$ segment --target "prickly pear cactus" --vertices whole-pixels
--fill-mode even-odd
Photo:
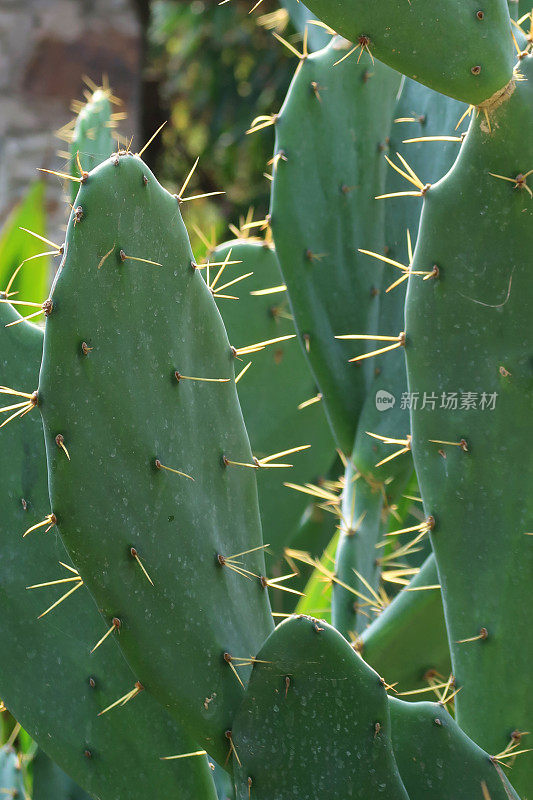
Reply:
[[[437,5],[423,0],[409,0],[409,4],[396,0],[385,0],[369,3],[364,0],[309,0],[308,4],[312,12],[339,33],[352,41],[355,57],[367,63],[376,58],[404,74],[442,93],[471,104],[479,104],[489,99],[510,81],[513,68],[509,11],[506,0],[487,0],[481,5],[460,0],[445,0]]]
[[[392,749],[387,694],[380,677],[365,664],[336,630],[324,622],[307,617],[296,617],[280,623],[258,654],[246,695],[233,725],[234,766],[238,800],[287,800],[294,797],[346,797],[361,800],[382,795],[390,800],[407,800],[407,795],[399,774]]]
[[[32,800],[90,800],[90,796],[74,783],[71,778],[58,767],[40,748],[32,761],[33,773],[33,795]]]
[[[71,565],[50,514],[45,449],[40,417],[33,411],[5,426],[0,432],[0,495],[3,512],[0,538],[1,586],[0,639],[10,645],[3,650],[0,672],[0,696],[24,728],[79,785],[103,800],[132,800],[149,796],[155,784],[171,797],[180,787],[193,795],[211,797],[214,793],[206,758],[162,763],[160,757],[199,749],[146,691],[136,705],[126,706],[118,712],[98,715],[134,685],[135,678],[113,640],[90,653],[107,630],[89,593]],[[43,342],[42,330],[22,320],[10,305],[2,302],[0,306],[0,384],[18,390],[30,389],[37,385]],[[152,732],[148,739],[140,741],[139,728]],[[57,602],[69,592],[64,602]]]
[[[431,536],[440,575],[454,671],[460,692],[456,699],[457,719],[463,730],[492,755],[501,754],[505,764],[514,761],[522,733],[532,729],[533,709],[530,695],[524,695],[520,676],[529,675],[533,649],[530,620],[522,599],[527,596],[533,568],[531,484],[533,471],[530,422],[533,384],[530,335],[531,279],[528,253],[531,249],[533,205],[527,175],[533,163],[532,137],[533,111],[533,57],[527,56],[520,61],[514,83],[489,114],[474,117],[455,166],[447,176],[427,192],[413,265],[418,271],[437,264],[440,278],[425,282],[411,275],[406,307],[406,351],[412,406],[413,451],[426,515],[436,520]],[[509,775],[518,792],[529,793],[533,779],[533,760],[518,756]],[[511,485],[505,484],[505,475],[512,475]]]
[[[213,772],[213,778],[218,798],[218,800],[234,800],[235,796],[233,782],[227,771],[211,761],[211,768]]]
[[[349,364],[350,343],[334,338],[358,330],[370,330],[376,325],[378,309],[376,297],[381,277],[381,267],[357,252],[359,247],[382,251],[384,245],[383,228],[385,208],[374,203],[374,197],[384,191],[387,166],[383,158],[400,75],[377,63],[372,69],[351,59],[334,67],[347,53],[345,41],[337,37],[327,48],[301,61],[282,109],[276,119],[275,167],[271,201],[271,224],[280,264],[288,290],[296,326],[321,392],[327,414],[339,447],[348,455],[352,450],[358,418],[371,376],[372,366]]]
[[[413,473],[409,434],[410,430],[408,412],[395,400],[392,406],[381,405],[381,401],[401,396],[406,387],[405,365],[390,351],[378,356],[372,365],[374,374],[359,420],[352,455],[345,472],[342,505],[343,520],[336,558],[336,574],[340,581],[333,586],[332,605],[332,623],[346,636],[361,632],[369,623],[378,609],[373,605],[375,599],[372,594],[379,586],[381,570],[380,554],[376,549],[389,529],[398,526],[392,514]],[[390,336],[397,335],[403,326],[404,288],[393,294],[385,294],[389,278],[383,273],[377,300],[379,311],[377,329]]]
[[[393,513],[414,470],[411,454],[409,409],[401,401],[407,390],[407,378],[404,360],[398,358],[389,341],[378,340],[373,348],[381,351],[370,362],[373,375],[359,420],[351,459],[345,477],[343,504],[343,522],[336,561],[336,573],[339,579],[333,590],[332,611],[334,625],[346,635],[363,631],[376,612],[361,600],[361,593],[368,595],[361,579],[368,581],[375,590],[379,584],[381,566],[375,551],[386,533],[409,526],[398,525]],[[402,142],[403,138],[425,139],[449,135],[464,110],[463,105],[406,79],[390,122],[390,160],[393,164],[404,156],[409,159],[414,171],[425,175],[430,182],[442,177],[452,164],[458,151],[460,136],[452,136],[456,141],[442,143],[436,153],[430,149],[437,146],[431,141]],[[406,283],[411,257],[411,241],[415,241],[421,200],[394,195],[405,189],[405,181],[391,166],[387,175],[386,197],[373,201],[376,208],[385,203],[384,244],[383,251],[374,251],[362,245],[360,257],[384,267],[376,301],[378,312],[377,335],[394,338],[403,330]],[[371,335],[370,329],[363,336]]]
[[[0,474],[0,641],[8,643],[0,663],[0,712],[8,708],[35,741],[34,799],[135,800],[161,796],[214,800],[283,800],[343,797],[359,800],[518,800],[532,790],[533,768],[526,737],[533,728],[533,702],[522,686],[531,671],[533,645],[527,600],[533,570],[531,276],[533,241],[533,11],[514,0],[441,0],[308,0],[310,7],[284,0],[302,44],[298,67],[280,114],[256,119],[249,133],[274,125],[276,135],[267,241],[228,242],[205,264],[195,263],[180,210],[192,171],[177,196],[167,192],[130,148],[113,153],[114,99],[108,87],[92,86],[76,120],[59,131],[70,146],[69,166],[73,204],[64,245],[50,252],[62,260],[48,299],[29,318],[45,313],[45,336],[20,318],[12,282],[0,298]],[[26,800],[21,761],[9,746],[0,750],[0,793]],[[440,703],[414,703],[387,696],[392,690],[411,700],[434,690]],[[259,19],[266,28],[289,23],[284,9]],[[323,605],[336,628],[302,612]],[[295,574],[280,575],[282,549],[294,537],[293,548],[282,552]],[[310,494],[328,520],[305,513]],[[267,589],[285,593],[272,614]],[[386,582],[400,584],[412,580],[391,601]],[[294,602],[310,573],[309,596]]]
[[[422,800],[468,800],[484,797],[493,800],[520,800],[503,773],[492,761],[490,756],[468,738],[443,706],[438,703],[407,703],[390,696],[389,701],[393,747],[399,770],[410,797]]]
[[[27,794],[25,790],[21,761],[13,746],[6,745],[0,749],[0,794],[17,800],[27,800]]]
[[[296,450],[270,462],[272,467],[259,470],[257,476],[263,538],[277,559],[297,533],[300,520],[308,503],[308,496],[284,486],[285,481],[295,484],[315,483],[326,475],[334,456],[334,444],[320,398],[295,332],[287,294],[274,248],[265,242],[255,240],[236,240],[217,246],[211,257],[216,263],[231,260],[241,263],[226,270],[214,290],[244,273],[250,276],[226,291],[238,295],[238,300],[220,300],[220,309],[230,341],[235,347],[250,342],[274,341],[272,345],[242,357],[241,367],[246,370],[238,384],[238,394],[253,453],[260,459],[289,450]],[[276,468],[276,461],[293,466]]]
[[[76,119],[73,131],[66,131],[66,135],[70,140],[71,167],[73,176],[79,176],[78,166],[81,165],[84,170],[89,171],[93,169],[109,157],[117,147],[112,134],[113,127],[117,124],[113,118],[113,102],[119,102],[112,94],[108,87],[95,87],[87,101],[80,109]],[[73,181],[71,199],[73,203],[77,192],[77,184]]]
[[[434,556],[430,555],[407,589],[402,590],[377,618],[362,632],[357,648],[365,660],[399,692],[418,690],[426,685],[427,676],[434,674],[449,676],[451,669],[449,651],[437,571]]]
[[[234,375],[235,351],[231,348],[213,297],[195,265],[179,209],[180,199],[165,192],[139,157],[124,152],[109,159],[88,175],[79,192],[67,231],[64,260],[52,290],[39,386],[39,405],[44,423],[52,506],[59,531],[80,574],[95,598],[111,634],[120,645],[140,685],[157,698],[219,763],[225,763],[229,745],[226,734],[250,667],[243,663],[239,676],[231,660],[255,653],[273,626],[267,595],[253,458],[238,403]],[[237,553],[249,575],[232,568]]]
[[[293,23],[296,28],[303,36],[307,28],[308,44],[313,51],[321,49],[329,43],[330,36],[326,30],[321,26],[313,24],[316,18],[300,0],[282,0],[282,4],[288,12]]]

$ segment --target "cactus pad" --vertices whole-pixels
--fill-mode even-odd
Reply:
[[[47,318],[38,401],[44,422],[52,505],[62,537],[75,564],[95,598],[108,626],[118,618],[121,635],[113,634],[142,685],[160,701],[213,757],[223,763],[227,753],[226,729],[243,690],[247,667],[237,679],[224,655],[243,657],[256,651],[273,625],[265,585],[255,469],[234,383],[234,356],[213,298],[195,265],[179,209],[180,200],[162,188],[140,158],[129,153],[117,154],[88,174],[75,202],[84,211],[81,220],[73,213],[67,231],[64,260],[52,290],[53,311]],[[242,575],[227,566],[226,559],[246,551],[244,567],[258,577]]]
[[[509,13],[506,0],[487,0],[481,5],[461,0],[446,0],[437,4],[421,0],[411,0],[407,3],[396,0],[380,0],[376,3],[365,0],[309,0],[308,5],[315,14],[339,33],[354,43],[354,58],[366,62],[375,57],[402,73],[444,94],[475,105],[487,100],[506,85],[511,78],[513,67]]]
[[[387,695],[379,676],[359,658],[339,633],[324,622],[307,617],[296,617],[281,623],[259,652],[244,701],[235,720],[232,735],[235,752],[235,769],[238,800],[285,800],[290,798],[341,797],[365,800],[382,796],[388,800],[407,800],[407,795],[399,776],[391,745]]]
[[[489,115],[475,117],[451,173],[427,192],[414,261],[416,270],[437,263],[442,278],[425,282],[412,275],[406,305],[407,359],[412,405],[413,452],[426,515],[433,515],[437,523],[431,536],[441,581],[454,673],[461,691],[456,700],[458,722],[466,733],[493,755],[502,753],[533,725],[532,696],[523,693],[520,676],[529,674],[533,652],[532,628],[525,603],[533,570],[532,528],[533,514],[531,487],[533,476],[531,417],[533,377],[531,354],[531,271],[528,253],[533,245],[533,205],[526,175],[533,164],[533,58],[527,55],[519,64],[519,73],[511,91]],[[533,781],[533,760],[526,753],[515,758],[510,778],[518,792],[528,793]]]
[[[133,800],[149,796],[155,784],[171,797],[179,787],[209,799],[213,792],[210,772],[205,758],[164,763],[159,757],[198,749],[146,691],[136,703],[100,717],[98,713],[125,693],[136,681],[113,640],[91,653],[91,649],[107,630],[86,587],[81,586],[53,611],[39,619],[42,613],[78,583],[73,573],[58,562],[70,563],[54,526],[43,525],[23,538],[24,531],[43,520],[50,510],[46,470],[46,457],[41,422],[35,410],[0,430],[0,480],[3,515],[0,533],[1,597],[0,638],[5,644],[0,673],[0,693],[8,708],[55,762],[90,792],[104,800]],[[25,322],[9,327],[5,326],[21,319],[11,306],[0,303],[0,384],[29,391],[37,384],[43,339],[42,330]],[[50,581],[69,579],[64,583],[30,590],[26,587]],[[148,740],[139,739],[139,726],[152,732]]]

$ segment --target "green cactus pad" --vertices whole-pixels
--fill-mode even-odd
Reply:
[[[289,13],[290,17],[295,28],[303,35],[306,27],[309,46],[313,51],[321,49],[329,43],[330,36],[324,28],[318,25],[313,24],[316,18],[300,0],[282,0],[282,4]]]
[[[415,269],[438,264],[440,280],[424,282],[412,275],[406,304],[407,358],[410,391],[418,397],[417,407],[412,409],[413,451],[426,515],[434,515],[436,524],[431,537],[441,579],[454,674],[461,691],[456,700],[457,720],[465,732],[490,754],[500,754],[522,732],[533,730],[533,699],[523,689],[523,676],[530,674],[533,651],[532,629],[527,606],[533,563],[533,523],[531,412],[533,383],[531,331],[531,268],[529,254],[533,245],[533,204],[530,191],[520,177],[533,166],[533,57],[522,59],[518,68],[526,80],[517,80],[513,91],[488,117],[475,117],[451,173],[427,192],[414,261]],[[527,754],[517,756],[509,776],[518,792],[528,793],[533,783],[533,759]]]
[[[33,793],[32,800],[90,800],[90,796],[82,789],[45,754],[43,750],[39,749],[32,762],[33,770]]]
[[[402,169],[402,165],[396,154],[402,155],[423,184],[437,182],[449,171],[460,151],[462,131],[466,128],[466,122],[457,127],[467,108],[465,104],[442,95],[406,77],[394,113],[394,120],[390,134],[390,159]],[[386,205],[386,234],[387,256],[403,264],[408,265],[407,231],[410,231],[413,247],[416,243],[423,198],[392,197],[381,201]],[[390,166],[387,178],[387,193],[394,193],[413,188]],[[388,285],[401,276],[399,271],[392,266],[385,266]],[[452,141],[432,141],[432,137],[450,137]],[[395,294],[398,289],[393,289],[390,294]]]
[[[390,740],[390,726],[386,691],[378,675],[364,664],[338,632],[324,622],[307,617],[295,617],[281,623],[259,652],[243,703],[234,722],[232,739],[236,753],[234,763],[238,800],[284,800],[289,798],[342,797],[364,800],[382,797],[391,800],[407,798],[395,761]]]
[[[235,794],[231,776],[217,764],[211,761],[211,768],[213,772],[213,778],[218,798],[218,800],[234,800]]]
[[[345,519],[336,560],[338,578],[353,590],[369,594],[354,573],[354,568],[376,589],[379,583],[380,568],[376,561],[376,546],[385,533],[409,526],[400,524],[389,512],[399,502],[413,471],[412,457],[407,451],[378,467],[381,461],[409,447],[410,422],[408,408],[402,401],[407,389],[407,379],[404,359],[394,351],[380,354],[371,360],[374,373],[360,417],[351,460],[361,477],[354,483],[353,467],[349,465],[345,479],[343,510]],[[430,183],[445,175],[459,151],[458,141],[439,143],[425,141],[403,144],[404,139],[450,135],[465,109],[463,104],[438,94],[416,82],[406,79],[394,111],[390,147],[392,158],[397,161],[396,153],[403,154],[415,172]],[[414,198],[390,197],[374,202],[386,204],[385,233],[386,257],[406,266],[410,263],[406,234],[416,241],[421,202]],[[385,264],[377,303],[379,307],[379,335],[396,336],[404,327],[405,280],[390,291],[386,291],[403,273],[390,264]],[[369,610],[356,603],[352,592],[337,583],[334,589],[332,607],[334,625],[346,635],[363,630],[369,623]],[[387,175],[387,195],[406,189],[404,179],[391,167]],[[383,264],[378,257],[361,254],[376,266]],[[396,439],[404,444],[385,443],[375,436]],[[365,515],[356,534],[351,532],[364,513]],[[362,352],[361,342],[355,342],[354,353]],[[363,244],[362,249],[382,255]],[[379,349],[382,343],[377,342],[371,349]]]
[[[21,762],[20,758],[12,746],[6,745],[0,749],[0,795],[3,797],[13,798],[13,800],[25,800],[27,796],[25,789]]]
[[[352,456],[345,473],[342,505],[343,517],[336,561],[336,574],[345,586],[335,583],[332,598],[332,617],[335,627],[345,635],[362,631],[374,617],[374,613],[365,600],[354,596],[347,586],[372,601],[372,593],[363,585],[366,580],[375,590],[379,586],[381,567],[378,558],[384,552],[375,549],[389,530],[403,527],[390,513],[395,508],[413,473],[412,457],[408,450],[410,425],[408,413],[398,400],[407,386],[405,366],[393,351],[373,358],[374,377],[360,416]],[[404,288],[399,287],[395,294],[385,294],[388,278],[382,284],[378,299],[380,330],[387,335],[396,335],[403,327]],[[375,436],[398,438],[403,444],[386,444]],[[399,456],[389,461],[385,459],[403,450]]]
[[[306,495],[284,486],[285,481],[296,484],[315,483],[326,474],[334,458],[334,444],[321,401],[299,410],[298,406],[317,396],[317,389],[298,341],[295,337],[268,347],[250,356],[244,356],[240,366],[251,365],[238,384],[239,399],[254,455],[261,458],[295,447],[311,445],[309,449],[277,459],[280,463],[291,463],[293,468],[276,468],[259,470],[257,476],[263,538],[278,559],[295,535],[309,499]],[[235,347],[295,335],[286,289],[265,296],[252,293],[282,286],[283,282],[275,251],[265,242],[238,240],[218,246],[211,257],[217,262],[223,262],[231,254],[231,260],[243,262],[226,270],[219,286],[242,274],[253,272],[251,276],[227,291],[239,296],[239,300],[221,300],[219,306],[230,341]]]
[[[77,154],[84,170],[90,171],[107,159],[117,149],[112,134],[112,108],[110,91],[103,88],[96,88],[77,116],[70,145],[72,175],[79,178],[79,172],[77,168]],[[72,182],[72,202],[74,202],[78,189],[77,183]]]
[[[402,73],[442,93],[471,104],[478,104],[487,100],[506,85],[511,78],[513,68],[509,14],[506,0],[487,0],[482,4],[461,0],[446,0],[438,4],[420,0],[381,0],[375,3],[364,0],[309,0],[308,5],[315,14],[339,33],[352,41],[357,49],[352,57],[370,66],[373,56]]]
[[[231,350],[215,301],[195,265],[177,199],[164,190],[139,158],[126,153],[115,156],[90,173],[75,202],[84,209],[81,222],[71,216],[66,237],[66,255],[52,292],[53,311],[47,319],[39,394],[45,429],[51,498],[61,536],[109,626],[116,617],[121,623],[118,641],[138,679],[221,764],[227,756],[226,731],[243,690],[223,654],[242,658],[255,651],[273,626],[264,582],[231,569],[223,559],[252,550],[239,558],[249,572],[265,576],[254,464],[237,397],[234,375],[235,353]],[[149,577],[133,555],[133,547]]]
[[[396,105],[390,131],[389,158],[401,167],[397,154],[402,155],[424,184],[436,182],[450,169],[459,152],[460,142],[404,141],[411,139],[445,136],[460,137],[454,128],[467,107],[463,104],[435,92],[406,78]],[[359,470],[377,480],[396,475],[405,475],[409,470],[410,458],[404,456],[389,462],[386,468],[376,469],[375,464],[399,449],[368,436],[367,431],[394,438],[404,438],[410,431],[409,409],[402,402],[402,395],[407,389],[406,365],[396,352],[381,354],[372,360],[375,376],[361,417],[354,449],[354,460]],[[386,204],[385,231],[386,257],[406,266],[409,266],[408,231],[414,245],[416,241],[422,200],[414,198],[390,197],[375,202]],[[397,335],[404,325],[405,280],[389,292],[387,290],[402,274],[398,268],[385,263],[379,297],[379,314],[378,333],[384,335]],[[388,166],[386,193],[393,194],[406,189],[406,182],[392,167]],[[370,256],[365,256],[377,265],[380,261]],[[363,243],[363,249],[371,251],[370,247]],[[383,398],[384,393],[393,396]]]
[[[362,632],[360,648],[363,658],[399,692],[416,690],[427,686],[425,678],[430,672],[446,676],[450,674],[451,668],[440,588],[421,588],[438,586],[438,576],[434,556],[430,555],[407,589],[402,590],[385,610]]]
[[[497,770],[489,755],[479,747],[462,731],[446,709],[436,702],[408,703],[389,697],[393,748],[400,774],[411,799],[420,800],[472,800],[489,796],[491,800],[520,800],[501,770]]]
[[[390,134],[390,159],[401,166],[396,154],[400,153],[424,183],[435,183],[449,170],[459,152],[460,141],[444,142],[423,141],[403,143],[410,139],[444,136],[461,137],[454,129],[466,108],[463,104],[438,94],[413,81],[406,79],[394,111]],[[386,467],[376,469],[375,464],[401,448],[387,444],[368,436],[367,431],[394,438],[405,438],[410,432],[409,410],[401,399],[407,388],[406,365],[396,352],[380,354],[373,359],[374,377],[361,417],[354,448],[354,462],[359,471],[381,481],[391,476],[408,474],[410,458],[405,456],[390,461]],[[385,227],[386,257],[409,267],[408,231],[414,246],[417,234],[422,201],[416,198],[390,197],[376,201],[376,205],[384,203],[386,208]],[[404,327],[404,305],[406,280],[387,293],[387,289],[402,275],[401,270],[385,263],[378,301],[379,307],[378,334],[394,336]],[[386,193],[393,194],[406,189],[406,182],[392,167],[388,166]],[[365,255],[376,266],[381,263],[376,257]],[[363,351],[356,342],[352,347],[354,353]],[[372,252],[372,248],[363,243],[362,248]],[[372,349],[381,347],[378,342]]]
[[[343,492],[341,530],[335,561],[335,575],[338,582],[333,584],[332,595],[332,624],[348,639],[367,626],[373,615],[366,599],[373,600],[372,594],[353,570],[355,570],[374,588],[379,582],[380,569],[377,560],[376,544],[380,537],[384,498],[380,485],[370,483],[354,471],[353,464],[349,462],[344,476],[345,488]]]
[[[74,577],[59,561],[70,563],[54,527],[46,534],[44,526],[21,538],[26,529],[42,521],[50,510],[42,423],[36,410],[6,425],[0,432],[0,482],[3,513],[0,531],[0,598],[3,612],[0,616],[0,640],[5,643],[0,674],[0,696],[21,724],[59,766],[90,792],[104,800],[131,800],[148,797],[156,784],[170,797],[181,787],[209,799],[213,791],[206,758],[163,763],[159,757],[198,749],[146,691],[135,703],[99,718],[97,714],[132,688],[136,679],[112,640],[91,655],[90,650],[107,630],[87,589],[83,586],[42,619],[37,618],[76,583],[72,582],[31,590],[25,588],[39,583]],[[5,326],[21,318],[9,305],[0,303],[0,384],[28,392],[37,384],[43,341],[42,330],[25,322],[9,327]],[[139,736],[139,729],[151,732],[148,740]]]
[[[379,63],[372,69],[351,59],[333,67],[346,53],[346,42],[336,37],[328,47],[301,62],[276,123],[276,164],[271,199],[272,228],[278,256],[289,294],[296,326],[323,396],[326,410],[339,447],[348,455],[353,447],[357,420],[363,403],[372,368],[365,364],[347,364],[354,347],[334,336],[374,329],[377,322],[376,289],[380,286],[381,268],[357,252],[360,246],[383,252],[383,226],[385,209],[373,199],[385,189],[386,164],[383,158],[400,76]]]

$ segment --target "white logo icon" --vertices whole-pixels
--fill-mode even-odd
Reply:
[[[395,404],[396,400],[395,396],[384,390],[380,390],[376,392],[375,403],[376,401],[376,408],[380,411],[385,411],[393,408]]]

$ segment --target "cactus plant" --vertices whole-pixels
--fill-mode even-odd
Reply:
[[[518,796],[490,756],[469,739],[442,705],[438,703],[408,703],[390,696],[389,701],[393,747],[399,770],[410,797],[419,800],[469,800],[476,797],[489,797],[493,800],[518,800]]]
[[[52,312],[47,318],[39,390],[39,405],[44,423],[51,500],[59,531],[75,563],[142,686],[189,727],[199,744],[223,764],[228,748],[225,733],[243,686],[224,656],[242,658],[257,650],[272,626],[267,594],[253,461],[236,394],[234,371],[235,351],[231,349],[213,298],[194,262],[179,210],[180,200],[163,189],[139,157],[123,151],[90,172],[76,197],[76,208],[83,209],[81,221],[73,211],[66,236],[65,256],[51,293]],[[231,568],[231,558],[247,550],[246,569],[257,575],[252,579]],[[95,499],[88,505],[78,503],[80,493]],[[175,681],[178,662],[181,678]],[[202,652],[202,666],[195,658]]]
[[[235,773],[238,800],[301,797],[338,796],[360,798],[383,796],[391,800],[408,798],[392,752],[387,694],[380,677],[362,661],[338,632],[326,623],[309,617],[297,617],[280,623],[258,654],[245,698],[234,723]]]
[[[271,212],[263,223],[267,240],[225,242],[205,264],[195,262],[180,211],[194,167],[177,194],[169,194],[130,147],[110,155],[111,95],[96,89],[75,128],[73,202],[64,245],[53,248],[61,263],[47,301],[27,305],[46,317],[43,333],[17,316],[26,303],[11,280],[0,299],[0,394],[8,399],[1,413],[0,637],[10,644],[0,666],[0,711],[7,707],[54,762],[36,756],[34,797],[84,792],[103,800],[159,796],[280,800],[336,796],[422,800],[524,800],[532,785],[533,760],[526,755],[533,708],[520,682],[530,676],[532,641],[526,601],[532,567],[531,350],[528,310],[533,191],[531,32],[516,28],[516,2],[489,0],[482,7],[446,0],[445,4],[309,0],[311,10],[288,3],[303,43],[295,76],[280,114],[256,120],[250,131],[276,125]],[[11,737],[0,755],[0,775],[12,797],[25,791]],[[270,542],[276,560],[283,552],[295,574],[268,573],[263,555]],[[89,115],[98,119],[94,164],[83,159]],[[267,590],[288,589],[273,616]],[[284,584],[291,577],[301,587],[313,569],[305,598]],[[340,31],[323,50],[309,54],[332,28]],[[293,474],[273,469],[286,454],[295,465]],[[242,299],[216,309],[231,286]],[[324,410],[340,451],[335,465]],[[331,511],[341,520],[335,533],[321,516]],[[438,704],[411,702],[426,692],[436,694]],[[335,625],[297,612],[320,610]],[[324,15],[310,36],[312,11]],[[392,598],[388,583],[407,584]],[[69,576],[54,579],[58,560]],[[58,599],[55,586],[70,586]]]
[[[378,3],[368,3],[361,0],[309,0],[308,4],[312,12],[338,32],[353,42],[355,50],[366,59],[378,59],[406,75],[442,93],[471,104],[479,105],[501,90],[512,78],[513,65],[510,36],[510,18],[506,0],[485,0],[482,10],[476,4],[449,0],[437,6],[421,0],[411,0],[407,5],[397,0],[384,0]]]
[[[32,800],[90,800],[89,796],[73,782],[71,778],[58,767],[40,748],[32,761],[33,773],[33,795]]]
[[[0,794],[19,800],[27,800],[27,794],[25,790],[21,763],[18,755],[15,750],[11,745],[8,744],[0,749]]]
[[[296,326],[323,397],[324,405],[339,447],[348,455],[352,449],[356,425],[370,376],[370,368],[356,365],[348,369],[349,345],[335,338],[336,334],[367,328],[376,324],[377,308],[375,298],[381,271],[358,253],[358,246],[382,250],[384,207],[377,208],[372,198],[384,189],[386,165],[382,157],[399,82],[397,73],[378,65],[371,72],[353,59],[333,67],[346,53],[346,42],[337,38],[325,49],[301,60],[283,107],[276,119],[275,167],[271,203],[271,224],[281,268],[288,290]],[[356,135],[358,146],[351,147]]]
[[[411,276],[406,306],[407,356],[410,390],[421,398],[412,410],[413,450],[426,514],[437,521],[431,537],[441,578],[454,670],[461,691],[457,699],[457,720],[466,733],[489,752],[501,753],[532,725],[533,709],[516,679],[506,679],[510,668],[515,676],[530,674],[532,640],[527,611],[516,599],[526,595],[533,566],[530,537],[532,467],[528,416],[531,405],[531,345],[526,332],[529,324],[530,278],[526,254],[531,236],[531,193],[525,177],[533,158],[528,132],[532,124],[532,56],[522,58],[512,91],[488,118],[474,117],[455,166],[447,176],[426,194],[414,265],[438,264],[443,279],[430,283]],[[529,792],[533,776],[531,759],[523,758],[514,765],[511,778],[518,791]],[[517,465],[512,496],[506,495],[499,481],[511,464]],[[494,575],[502,576],[497,594],[494,590]]]
[[[114,97],[108,85],[98,87],[91,81],[91,92],[86,103],[82,105],[73,121],[74,127],[65,126],[59,133],[60,138],[65,138],[70,145],[70,167],[72,176],[78,176],[80,169],[88,171],[93,169],[109,157],[116,148],[116,143],[111,130],[117,125],[115,116],[125,116],[121,113],[115,114],[112,109],[114,103],[120,105],[120,101]],[[76,182],[71,182],[71,201],[74,202],[77,192]]]
[[[294,448],[297,452],[286,454],[280,461],[294,465],[290,468],[260,470],[257,476],[263,538],[269,550],[277,559],[296,534],[308,500],[306,496],[283,485],[287,481],[296,484],[314,483],[327,473],[335,455],[332,437],[317,390],[296,337],[287,296],[274,248],[265,241],[241,239],[220,244],[210,257],[216,262],[233,260],[241,263],[226,271],[214,289],[244,274],[253,273],[241,283],[234,284],[227,291],[238,296],[238,300],[220,300],[220,310],[230,340],[234,346],[255,342],[282,340],[242,358],[240,366],[246,370],[238,384],[238,394],[253,452],[259,458]]]
[[[192,764],[161,762],[159,757],[198,749],[152,698],[145,696],[141,707],[124,707],[122,720],[111,713],[101,717],[97,715],[134,683],[135,678],[113,641],[91,654],[91,650],[106,630],[89,593],[72,567],[57,534],[50,511],[44,442],[39,416],[28,414],[3,430],[0,467],[3,516],[0,537],[0,555],[2,566],[0,637],[11,645],[3,653],[0,675],[0,695],[7,706],[44,750],[79,784],[103,800],[115,800],[146,796],[156,784],[171,795],[180,786],[209,798],[212,789],[210,773],[205,759],[195,759]],[[0,384],[17,389],[37,384],[43,341],[42,330],[24,321],[10,305],[0,304]],[[153,732],[149,740],[140,744],[137,725]],[[39,685],[37,703],[27,688]],[[53,609],[56,602],[72,589],[72,595]],[[50,586],[29,587],[51,582]]]

